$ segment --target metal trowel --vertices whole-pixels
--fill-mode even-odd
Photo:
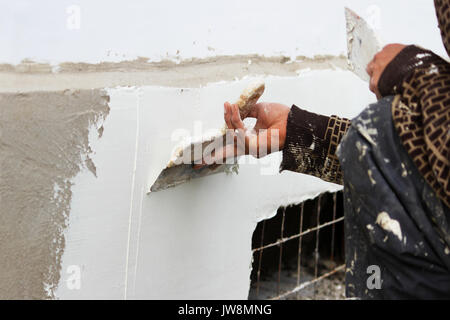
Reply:
[[[382,49],[382,42],[377,34],[369,25],[366,21],[350,9],[345,8],[347,39],[347,53],[350,70],[363,80],[368,82],[370,78],[366,71],[366,66],[373,58],[376,53]]]
[[[202,159],[204,151],[210,149],[216,145],[224,146],[226,142],[226,124],[216,135],[210,136],[205,136],[195,141],[191,141],[187,140],[175,150],[166,166],[151,186],[148,193],[162,190],[179,185],[192,179],[198,178],[218,173],[225,172],[229,173],[238,170],[238,163],[229,164],[211,165],[203,167],[199,169],[194,169],[192,164]],[[242,119],[246,117],[263,93],[265,88],[264,81],[255,81],[248,86],[242,93],[236,103],[239,107],[240,113]]]
[[[215,136],[204,137],[197,141],[188,142],[176,149],[166,167],[159,175],[147,192],[153,192],[173,187],[196,178],[202,177],[217,173],[237,171],[238,167],[237,163],[231,164],[212,165],[197,169],[192,168],[194,162],[201,159],[203,150],[212,144],[217,142],[224,144],[226,126]],[[369,81],[369,77],[365,69],[367,65],[382,46],[378,36],[365,20],[349,9],[345,7],[347,38],[348,60],[350,69],[359,77],[365,81]],[[264,82],[261,81],[254,83],[245,89],[236,103],[239,105],[241,117],[244,118],[263,93],[265,88]]]

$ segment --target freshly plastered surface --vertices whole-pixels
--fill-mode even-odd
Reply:
[[[97,168],[97,178],[84,171],[75,178],[69,228],[66,232],[66,246],[64,251],[60,285],[56,293],[58,298],[137,298],[246,299],[248,294],[251,268],[251,237],[257,222],[274,215],[279,206],[297,203],[326,191],[339,190],[340,186],[324,182],[314,177],[288,172],[278,173],[280,152],[259,160],[241,157],[239,174],[219,174],[201,178],[179,186],[147,195],[149,184],[165,166],[177,141],[173,135],[174,131],[197,134],[223,125],[223,101],[235,99],[253,78],[240,81],[213,84],[200,88],[185,89],[150,86],[135,88],[111,88],[107,90],[110,97],[110,113],[104,124],[104,133],[99,141],[93,134],[91,147],[96,151],[92,158]],[[332,114],[339,110],[341,115],[352,117],[375,98],[368,91],[365,84],[349,71],[308,71],[299,77],[267,77],[263,101],[276,101],[290,105],[294,103],[302,107],[324,114]],[[80,290],[69,290],[65,283],[71,274],[65,271],[72,265],[79,265],[82,271]],[[347,90],[356,90],[361,94],[353,95]],[[326,88],[326,94],[316,94]]]

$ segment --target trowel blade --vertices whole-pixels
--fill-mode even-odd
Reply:
[[[173,167],[165,168],[160,174],[154,183],[151,187],[149,192],[153,192],[162,190],[179,185],[192,179],[203,177],[218,173],[225,172],[231,172],[236,165],[234,164],[224,164],[217,166],[212,165],[203,167],[199,169],[194,169],[191,164],[181,164]]]
[[[200,139],[196,141],[187,140],[182,147],[176,149],[165,169],[159,175],[148,192],[152,192],[166,189],[175,186],[193,179],[221,172],[225,172],[229,173],[238,171],[237,157],[233,158],[234,163],[230,164],[211,165],[195,170],[192,164],[200,162],[205,154],[213,154],[211,153],[235,142],[233,137],[226,134],[227,126],[225,126],[212,135],[204,136]],[[241,94],[235,104],[238,106],[241,118],[244,119],[248,114],[259,98],[263,94],[265,87],[264,81],[260,80],[250,83],[248,86]],[[227,137],[231,137],[233,139],[228,141]]]
[[[174,162],[171,161],[163,171],[159,175],[148,192],[154,192],[170,188],[197,178],[203,177],[218,173],[225,172],[229,173],[233,171],[237,172],[238,167],[237,163],[219,165],[215,164],[196,169],[194,169],[193,164],[200,160],[201,160],[203,152],[208,148],[214,147],[217,145],[223,146],[226,142],[226,135],[218,135],[202,141],[198,141],[190,144],[182,150],[182,156],[176,158]]]
[[[366,21],[351,10],[345,7],[346,26],[347,34],[347,48],[348,60],[350,68],[355,74],[363,80],[368,82],[370,78],[366,71],[366,67],[373,58],[376,53],[381,50],[382,44],[379,37]]]

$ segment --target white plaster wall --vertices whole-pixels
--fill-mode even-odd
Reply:
[[[104,124],[104,136],[98,140],[93,127],[90,142],[95,153],[92,158],[97,168],[97,179],[88,171],[81,172],[74,180],[72,204],[61,273],[61,280],[56,294],[57,298],[92,298],[121,299],[126,298],[245,299],[248,293],[251,262],[251,237],[257,221],[274,215],[278,206],[302,201],[326,190],[334,191],[340,187],[309,176],[287,172],[263,176],[260,169],[268,166],[267,159],[276,169],[280,160],[278,153],[255,164],[241,164],[239,176],[221,174],[200,179],[178,187],[147,195],[149,184],[165,166],[175,142],[170,140],[172,132],[179,128],[192,130],[194,121],[202,121],[204,129],[222,127],[223,101],[236,99],[250,78],[235,82],[211,84],[198,89],[150,87],[108,89],[111,96],[111,111]],[[143,56],[155,61],[168,58],[173,59],[254,53],[262,55],[313,56],[319,54],[339,55],[346,53],[344,5],[365,16],[376,11],[373,21],[385,42],[417,43],[444,55],[432,0],[347,0],[305,1],[293,0],[212,1],[204,0],[182,1],[140,1],[72,0],[12,1],[0,0],[0,62],[16,64],[25,59],[56,64],[67,61],[86,62],[119,61]],[[292,78],[266,78],[266,92],[261,100],[294,104],[318,113],[353,117],[374,99],[366,84],[347,71],[324,70],[304,73]],[[81,287],[76,290],[66,282],[72,279],[71,265],[81,269]],[[80,24],[78,29],[67,9],[73,5],[80,9]]]
[[[68,61],[98,62],[131,59],[141,56],[156,60],[168,58],[182,58],[255,53],[263,55],[275,55],[284,54],[288,56],[326,54],[338,55],[346,53],[344,6],[348,6],[374,23],[385,42],[417,43],[446,56],[441,41],[432,0],[330,0],[320,1],[298,0],[236,0],[220,1],[198,0],[185,1],[179,0],[123,0],[119,1],[97,0],[38,0],[0,0],[0,42],[2,46],[0,53],[0,62],[17,63],[26,58],[42,62],[57,63]],[[70,8],[75,5],[80,10],[79,21]]]
[[[171,140],[172,131],[181,128],[194,132],[193,124],[200,121],[204,129],[221,127],[223,123],[223,101],[236,99],[251,78],[235,82],[211,84],[202,88],[190,89],[151,87],[109,89],[111,111],[104,125],[104,136],[97,142],[92,134],[93,160],[97,167],[97,179],[88,170],[78,175],[74,182],[70,224],[66,234],[66,246],[57,297],[61,298],[214,299],[246,299],[249,291],[251,264],[251,237],[257,222],[274,215],[280,205],[300,202],[327,190],[334,191],[341,187],[310,176],[287,172],[277,173],[280,160],[280,152],[265,159],[242,158],[239,175],[219,174],[195,180],[180,186],[147,195],[149,186],[166,164],[176,142]],[[262,101],[276,101],[290,105],[294,103],[315,112],[353,117],[374,98],[363,82],[349,71],[308,71],[297,77],[268,77]],[[81,266],[81,289],[70,290],[65,281],[71,277],[70,265]],[[271,167],[273,174],[261,174]]]

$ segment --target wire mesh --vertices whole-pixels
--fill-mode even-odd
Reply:
[[[280,208],[276,216],[270,219],[261,221],[256,228],[253,239],[253,261],[252,284],[248,299],[320,299],[327,298],[336,299],[343,298],[344,251],[343,244],[343,223],[342,192],[321,194],[314,199],[303,202],[298,205]],[[328,292],[337,289],[335,293],[325,292],[321,286],[325,279],[333,279],[328,285]]]

